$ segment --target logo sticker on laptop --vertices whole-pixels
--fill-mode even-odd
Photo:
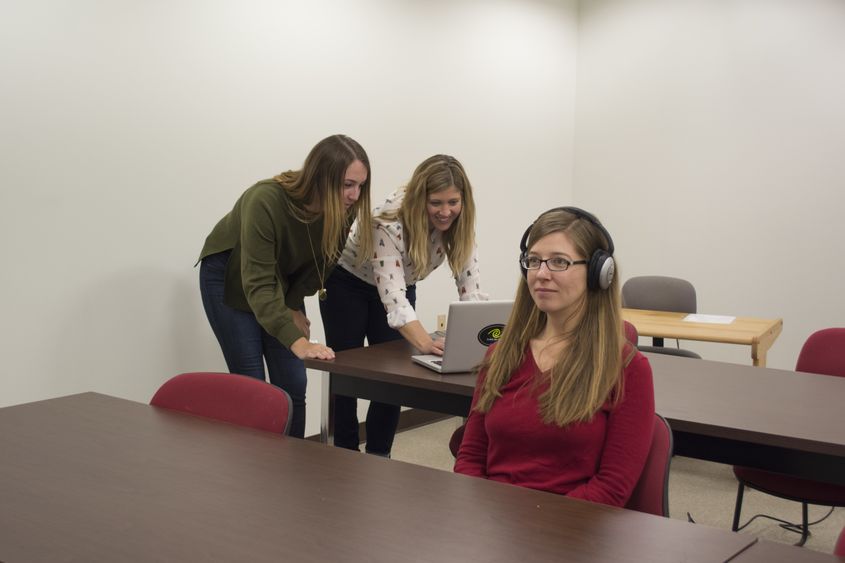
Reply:
[[[499,340],[505,325],[503,324],[493,324],[485,327],[478,332],[478,341],[483,345],[487,347]]]

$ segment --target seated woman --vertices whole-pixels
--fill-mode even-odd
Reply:
[[[611,505],[625,506],[641,473],[651,444],[654,412],[654,395],[650,363],[624,338],[618,281],[614,278],[613,244],[609,234],[594,216],[580,209],[568,207],[546,211],[526,231],[522,240],[520,261],[523,277],[519,284],[512,313],[502,338],[482,362],[470,413],[454,471]]]

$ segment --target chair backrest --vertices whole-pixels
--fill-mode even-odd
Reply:
[[[845,557],[845,529],[844,527],[839,536],[836,544],[834,550],[833,554],[840,557]]]
[[[450,438],[449,444],[449,448],[453,456],[453,457],[457,458],[459,448],[461,444],[463,437],[465,429],[465,423],[459,427],[455,430]]]
[[[631,323],[627,321],[623,321],[625,337],[630,343],[636,347],[638,344],[638,332],[635,326]]]
[[[845,328],[829,328],[820,330],[810,335],[801,349],[796,365],[796,371],[845,377]]]
[[[224,373],[194,372],[181,374],[171,378],[161,386],[150,401],[151,405],[181,411],[238,425],[276,433],[288,434],[292,413],[292,405],[290,397],[284,390],[263,381],[248,376]]]
[[[662,276],[640,276],[628,279],[622,286],[622,298],[623,306],[629,308],[662,311],[697,313],[697,304],[695,288],[690,282],[678,278]]]
[[[669,516],[668,501],[668,485],[670,464],[673,451],[673,440],[671,430],[667,421],[660,414],[655,413],[651,445],[644,468],[628,502],[625,507],[629,509],[667,517]]]

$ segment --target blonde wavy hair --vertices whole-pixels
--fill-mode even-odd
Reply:
[[[588,289],[571,314],[571,318],[575,319],[574,328],[563,337],[569,340],[549,372],[539,375],[538,384],[548,381],[550,387],[539,396],[540,415],[545,423],[561,427],[574,423],[589,421],[609,398],[613,405],[621,399],[623,391],[622,369],[629,363],[636,351],[624,339],[618,269],[608,289]],[[492,353],[478,368],[486,373],[475,409],[486,414],[501,395],[500,390],[524,361],[526,349],[532,339],[541,334],[549,318],[537,308],[528,288],[527,277],[523,276],[519,283],[513,309],[502,336]],[[589,260],[595,250],[608,248],[608,242],[601,231],[588,220],[563,210],[553,210],[540,216],[530,230],[527,249],[549,234],[561,231],[568,236],[578,253]],[[587,267],[579,271],[586,275]]]
[[[428,198],[432,195],[441,192],[454,186],[461,195],[462,209],[460,214],[443,236],[444,249],[453,275],[457,277],[471,256],[475,243],[475,207],[471,184],[462,165],[456,158],[446,155],[435,155],[428,158],[418,165],[405,189],[404,197],[400,209],[382,213],[380,217],[386,220],[401,220],[405,230],[406,247],[413,265],[415,278],[421,278],[429,261],[428,235],[430,228],[427,207]]]
[[[296,219],[304,223],[313,223],[323,215],[324,219],[320,249],[327,263],[335,263],[341,254],[349,228],[354,220],[358,220],[362,232],[370,232],[372,227],[370,205],[371,170],[368,156],[359,143],[345,135],[333,135],[322,140],[310,150],[301,170],[283,172],[274,177],[288,195],[290,212]],[[347,212],[343,199],[343,193],[346,170],[356,160],[363,163],[367,171],[367,180],[362,184],[359,199]],[[360,256],[364,259],[372,253],[372,241],[362,236]],[[318,208],[317,212],[307,210],[307,206]]]

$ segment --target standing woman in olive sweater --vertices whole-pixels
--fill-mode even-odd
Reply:
[[[200,287],[204,309],[223,352],[229,371],[265,380],[265,362],[271,383],[287,391],[292,398],[293,410],[290,436],[304,437],[306,375],[302,358],[334,359],[334,352],[329,346],[310,342],[310,322],[305,315],[304,298],[319,291],[320,300],[326,297],[325,283],[343,248],[353,219],[370,228],[370,164],[366,153],[356,141],[344,135],[334,135],[319,142],[309,153],[301,170],[284,172],[271,179],[260,181],[243,193],[230,212],[219,221],[207,238],[200,255]]]

